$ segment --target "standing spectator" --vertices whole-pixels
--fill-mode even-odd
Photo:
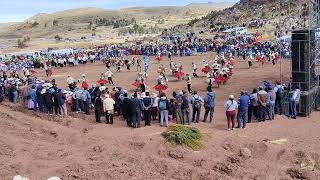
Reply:
[[[53,100],[54,111],[55,115],[61,115],[61,112],[59,107],[57,93],[58,95],[58,89],[55,85],[53,89],[54,89],[54,90],[52,94],[53,96],[54,102]]]
[[[28,108],[33,110],[37,110],[37,93],[36,86],[34,85],[31,86],[30,95],[30,99],[32,102],[32,106],[28,107]],[[29,106],[29,103],[28,104]]]
[[[84,112],[87,115],[91,114],[90,113],[90,112],[91,96],[89,92],[87,87],[85,87],[84,90],[81,95],[81,99],[83,104]],[[100,98],[101,93],[100,91],[96,91],[95,94],[95,96],[94,96],[96,100],[96,97],[99,97]]]
[[[49,90],[43,89],[41,93],[44,94],[44,102],[48,114],[49,113],[51,115],[53,115],[53,97],[51,93],[50,94]]]
[[[181,110],[182,112],[183,120],[183,124],[187,124],[190,125],[191,123],[190,114],[190,110],[189,106],[190,102],[186,91],[183,90],[181,94],[182,94],[181,98],[182,98]]]
[[[207,122],[207,119],[210,112],[210,124],[213,120],[213,115],[215,107],[215,94],[210,87],[209,89],[208,87],[207,92],[207,93],[205,97],[204,98],[204,104],[205,110],[204,121],[202,122]]]
[[[123,96],[124,97],[122,101],[123,102],[122,105],[122,113],[124,118],[127,122],[128,127],[133,127],[132,117],[133,111],[132,113],[133,109],[133,105],[134,106],[132,101],[129,98],[127,92],[125,92]]]
[[[270,120],[274,120],[275,114],[274,110],[275,106],[276,93],[275,95],[273,88],[269,87],[268,90],[268,96],[267,111],[269,119]]]
[[[263,123],[266,119],[267,112],[266,108],[268,99],[268,93],[261,87],[259,87],[259,90],[257,94],[258,94],[258,120],[259,122],[263,121]]]
[[[158,112],[158,108],[159,96],[158,98],[157,94],[153,93],[152,97],[153,103],[151,110],[151,114],[152,118],[153,121],[157,120]]]
[[[60,114],[60,115],[65,117],[67,116],[66,105],[66,97],[62,90],[61,89],[57,89],[54,95],[54,98],[56,102],[55,102],[58,107]]]
[[[0,103],[3,101],[5,93],[5,90],[4,85],[2,80],[0,80]]]
[[[97,123],[101,123],[101,116],[103,109],[103,102],[101,98],[101,94],[102,93],[98,92],[95,97],[94,102],[95,118]]]
[[[173,91],[173,96],[175,100],[174,101],[175,106],[174,109],[174,115],[176,118],[177,124],[183,124],[183,117],[181,107],[183,101],[181,95],[184,93],[182,93],[178,95],[174,92]]]
[[[79,89],[77,89],[73,94],[74,104],[73,102],[74,106],[74,111],[78,113],[82,112],[82,98],[81,98],[83,91]]]
[[[296,86],[294,86],[292,93],[291,91],[292,95],[289,102],[289,118],[296,119],[297,113],[297,112],[296,108],[300,101],[300,93],[301,93],[299,88]]]
[[[151,109],[153,104],[153,100],[150,96],[150,94],[148,91],[144,93],[145,96],[142,96],[142,100],[143,114],[144,120],[145,122],[145,126],[151,126]]]
[[[246,92],[242,91],[239,100],[239,108],[237,118],[238,124],[237,128],[245,128],[246,126],[248,115],[248,110],[250,103],[250,98]]]
[[[192,106],[193,110],[192,117],[192,122],[194,122],[199,123],[200,117],[201,108],[203,101],[203,99],[199,96],[197,91],[194,91],[191,101]]]
[[[224,105],[225,109],[226,109],[226,113],[228,128],[229,132],[231,130],[234,130],[235,124],[235,119],[237,112],[238,107],[238,103],[234,100],[234,96],[232,95],[230,95],[228,100],[227,101]]]
[[[132,114],[131,118],[132,117],[133,127],[136,128],[140,128],[141,117],[142,105],[142,104],[139,98],[138,99],[138,94],[139,93],[135,92],[133,98],[131,99],[133,107],[132,105]]]
[[[251,123],[253,115],[256,121],[258,118],[258,97],[257,92],[259,91],[255,88],[254,90],[253,88],[252,94],[250,96],[250,105],[248,111],[248,122],[246,123]]]
[[[112,125],[113,123],[113,121],[114,107],[115,101],[111,98],[110,97],[108,93],[107,95],[106,93],[105,98],[103,102],[103,105],[106,119],[106,123]]]
[[[284,87],[279,83],[281,82],[277,82],[275,87],[274,90],[275,94],[276,92],[275,108],[275,114],[282,115],[283,110],[282,106],[282,102],[284,97],[285,92]]]
[[[18,95],[18,91],[17,86],[15,83],[11,85],[9,92],[10,92],[10,97],[12,98],[10,98],[12,103],[16,104],[17,103]]]
[[[42,86],[38,86],[37,89],[36,94],[37,100],[36,100],[37,102],[39,111],[43,113],[48,111],[46,109],[45,106],[45,102],[43,94],[40,92],[44,89],[43,88]]]
[[[164,126],[167,127],[168,125],[168,115],[170,107],[170,104],[165,95],[166,94],[162,94],[161,93],[160,98],[158,105],[160,113],[160,126]],[[164,122],[165,120],[165,124]]]

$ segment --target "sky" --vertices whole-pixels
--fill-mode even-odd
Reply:
[[[186,5],[190,3],[205,3],[209,0],[0,0],[0,23],[13,22],[20,22],[36,14],[41,13],[51,13],[53,12],[86,7],[95,7],[109,9],[117,9],[129,7],[140,6],[181,6]],[[211,0],[211,2],[234,2],[237,0]]]

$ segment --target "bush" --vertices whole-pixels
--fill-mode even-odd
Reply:
[[[200,131],[199,129],[193,127],[177,124],[173,125],[170,125],[164,133],[162,134],[165,139],[172,144],[181,145],[186,146],[194,150],[198,150],[202,148],[204,146],[203,145],[201,141],[203,140],[203,135]]]

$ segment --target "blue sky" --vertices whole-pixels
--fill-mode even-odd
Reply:
[[[53,12],[84,7],[96,7],[110,9],[116,9],[128,7],[139,6],[182,6],[193,2],[196,3],[204,3],[209,1],[207,0],[147,0],[0,0],[0,23],[7,22],[17,22],[22,21],[38,13],[51,13]],[[211,0],[211,2],[234,2],[237,0]]]

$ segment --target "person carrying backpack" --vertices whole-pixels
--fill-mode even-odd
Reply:
[[[209,88],[207,90],[207,94],[204,99],[204,104],[205,110],[204,121],[202,122],[207,122],[207,119],[210,112],[210,124],[213,120],[213,116],[215,105],[215,93],[211,90],[213,89]]]
[[[170,104],[168,100],[165,95],[166,94],[161,94],[160,97],[160,99],[158,103],[158,107],[160,112],[160,126],[164,126],[164,120],[165,122],[165,127],[169,126],[168,125],[168,118],[170,106]]]
[[[191,101],[192,106],[193,110],[192,117],[192,122],[194,122],[199,123],[201,108],[203,100],[200,96],[199,96],[197,91],[194,91],[193,94]]]
[[[186,124],[190,125],[191,124],[190,117],[189,99],[186,91],[184,90],[183,89],[181,97],[182,99],[181,109],[183,118],[183,123],[181,124]]]

